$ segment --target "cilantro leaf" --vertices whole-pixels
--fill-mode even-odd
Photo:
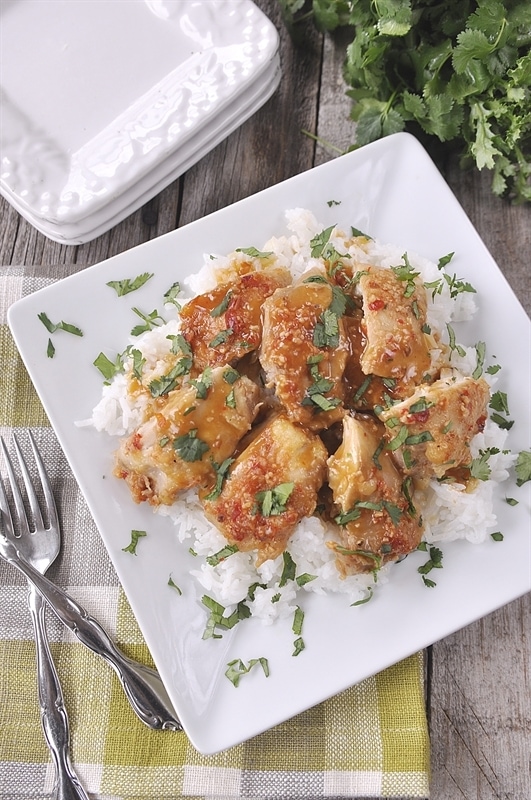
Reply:
[[[142,530],[131,530],[131,539],[129,545],[121,549],[125,552],[128,552],[136,556],[136,549],[140,538],[147,536],[147,532]]]
[[[173,440],[172,445],[174,449],[182,460],[188,462],[200,461],[205,453],[210,449],[208,444],[197,437],[197,429],[191,429],[188,433],[178,436]]]
[[[72,324],[61,321],[58,323],[52,323],[45,312],[40,312],[37,316],[46,328],[52,334],[60,330],[79,337],[83,336],[82,330],[78,327]]]
[[[272,489],[261,491],[256,494],[256,500],[259,512],[264,517],[276,516],[285,512],[287,503],[295,486],[293,482],[287,482],[278,485]]]
[[[126,295],[141,288],[145,283],[153,277],[154,273],[145,272],[132,279],[128,278],[120,280],[112,280],[107,282],[106,285],[115,290],[118,297]]]
[[[521,451],[518,455],[515,465],[515,470],[517,478],[516,482],[518,486],[521,486],[528,481],[531,480],[531,451]]]

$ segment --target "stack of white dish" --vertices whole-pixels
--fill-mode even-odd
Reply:
[[[1,161],[0,192],[39,232],[62,244],[82,244],[102,234],[148,201],[210,151],[261,107],[277,88],[280,78],[277,30],[251,0],[115,0],[103,3],[73,3],[69,0],[12,0],[1,4],[0,77],[0,145]]]

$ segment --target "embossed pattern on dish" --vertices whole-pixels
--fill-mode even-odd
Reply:
[[[194,136],[267,69],[278,48],[277,31],[250,0],[216,0],[204,3],[191,0],[142,0],[108,3],[71,3],[65,0],[48,3],[38,0],[16,0],[2,5],[2,55],[0,97],[3,121],[1,127],[2,171],[1,186],[4,196],[36,217],[70,223],[82,220],[111,201]]]

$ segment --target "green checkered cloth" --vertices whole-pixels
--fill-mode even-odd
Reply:
[[[315,798],[427,798],[429,794],[429,742],[424,702],[423,657],[421,652],[261,735],[215,756],[201,756],[182,732],[151,731],[140,722],[130,708],[113,671],[83,645],[49,612],[47,616],[48,633],[62,684],[70,721],[72,758],[79,776],[91,798],[102,800],[204,800],[311,800]],[[6,309],[16,300],[66,275],[66,267],[26,268],[0,268],[0,432],[9,446],[12,429],[32,429],[49,471],[62,520],[63,545],[59,560],[50,568],[49,577],[77,598],[107,629],[125,653],[149,665],[153,661],[88,510],[19,357],[6,322]],[[0,796],[4,800],[35,800],[48,796],[53,786],[54,772],[40,727],[35,678],[35,653],[24,578],[4,561],[0,565]]]

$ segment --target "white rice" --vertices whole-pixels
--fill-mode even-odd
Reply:
[[[252,601],[246,600],[253,615],[267,624],[293,613],[297,605],[297,592],[345,593],[350,603],[367,599],[376,579],[374,574],[352,576],[341,579],[335,565],[335,554],[325,543],[335,538],[334,531],[317,517],[307,518],[300,523],[290,540],[288,550],[296,566],[296,576],[308,575],[314,578],[302,586],[291,580],[280,588],[279,583],[284,565],[283,555],[255,568],[253,554],[237,552],[212,567],[204,559],[224,548],[226,541],[220,532],[205,519],[195,491],[189,490],[172,507],[160,506],[156,512],[173,520],[178,539],[188,544],[198,557],[198,567],[193,573],[207,594],[226,607],[231,607],[248,597],[249,587],[259,583]],[[490,480],[480,481],[473,492],[467,492],[462,485],[432,481],[427,492],[426,507],[422,509],[426,542],[437,543],[463,539],[476,543],[482,542],[496,527],[493,498],[496,485],[508,477],[508,470],[515,458],[503,451],[507,433],[488,420],[485,430],[473,440],[471,450],[473,458],[490,447],[501,451],[489,459]],[[286,212],[287,235],[270,239],[261,249],[275,254],[278,264],[290,268],[295,278],[323,262],[311,257],[310,240],[324,228],[308,210],[294,209]],[[104,388],[101,399],[90,418],[82,423],[115,436],[122,436],[133,431],[141,421],[146,401],[144,396],[131,397],[127,391],[127,377],[120,373]],[[448,287],[444,281],[441,292],[428,294],[428,325],[448,342],[447,324],[470,319],[476,309],[474,295],[466,291],[452,298]],[[346,235],[335,229],[329,241],[341,253],[348,252],[354,261],[386,267],[403,264],[404,249],[375,241],[356,240],[346,248]],[[161,374],[160,359],[169,349],[168,335],[177,333],[179,325],[177,312],[175,319],[130,341],[147,361],[142,374]],[[226,256],[205,255],[203,268],[184,282],[189,296],[210,290],[231,274],[235,260],[248,259],[242,252]],[[408,250],[407,257],[424,282],[433,282],[441,279],[441,271],[436,264]],[[472,374],[478,361],[475,348],[467,347],[462,355],[452,350],[451,366],[466,375]],[[387,565],[377,573],[378,584],[389,581],[392,565]],[[262,269],[262,259],[256,259],[256,269]],[[439,351],[432,353],[432,360],[437,361]]]

